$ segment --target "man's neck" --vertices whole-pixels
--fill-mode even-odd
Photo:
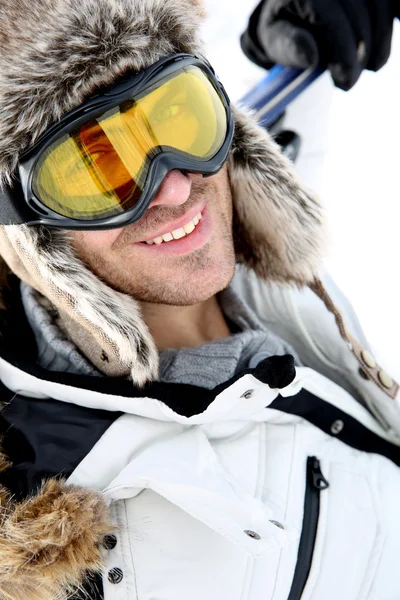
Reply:
[[[224,316],[216,295],[199,304],[188,306],[172,306],[159,304],[141,303],[143,316],[153,336],[159,352],[169,348],[179,349],[183,347],[195,347],[211,341],[229,337],[230,330]]]

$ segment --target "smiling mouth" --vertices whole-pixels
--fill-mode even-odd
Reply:
[[[170,232],[164,234],[151,240],[140,242],[143,244],[153,245],[154,244],[158,245],[180,239],[191,234],[196,228],[199,223],[202,219],[202,214],[200,211],[196,216],[181,227]]]

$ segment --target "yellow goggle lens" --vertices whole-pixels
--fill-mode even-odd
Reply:
[[[171,149],[203,161],[211,159],[221,147],[226,137],[227,125],[225,108],[217,91],[205,73],[195,66],[183,68],[171,77],[163,79],[152,89],[139,97],[126,101],[64,136],[48,148],[39,161],[33,177],[33,190],[43,204],[58,213],[71,218],[90,220],[108,217],[124,212],[136,205],[144,188],[151,161],[160,152]]]

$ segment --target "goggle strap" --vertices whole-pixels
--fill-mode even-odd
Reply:
[[[25,202],[20,184],[16,182],[13,187],[6,184],[4,186],[0,186],[0,223],[3,225],[17,225],[27,223],[27,215],[24,215],[23,207],[25,206]]]

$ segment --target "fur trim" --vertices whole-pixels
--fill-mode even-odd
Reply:
[[[326,246],[327,232],[324,226],[324,214],[320,203],[313,194],[302,187],[292,164],[283,154],[267,132],[258,125],[251,112],[238,108],[233,108],[236,122],[235,132],[229,164],[230,179],[234,198],[234,227],[237,259],[253,269],[261,278],[285,282],[292,282],[302,285],[312,282],[318,270]]]
[[[3,453],[0,452],[0,473],[1,473],[7,470],[12,464]],[[0,448],[2,443],[2,438],[0,435]]]
[[[9,494],[7,489],[0,485],[0,516],[7,506],[9,501]],[[12,464],[0,450],[0,474],[7,470]],[[0,436],[0,448],[1,446],[2,439]],[[0,518],[0,524],[1,522],[1,516]]]
[[[100,544],[103,537],[115,528],[111,523],[105,501],[99,492],[66,484],[64,479],[50,479],[43,482],[37,494],[16,505],[9,494],[0,506],[0,597],[4,600],[66,600],[81,588],[88,571],[100,572],[105,566]]]
[[[34,281],[34,286],[44,293],[51,302],[71,316],[79,325],[90,332],[107,354],[114,357],[131,372],[133,381],[140,386],[158,375],[158,353],[153,340],[142,318],[138,305],[131,297],[113,290],[92,273],[75,254],[64,232],[41,227],[7,226],[4,231],[20,264],[10,258],[10,265],[21,279]],[[1,243],[3,256],[7,259],[7,253],[11,252]],[[29,273],[29,279],[24,275]]]
[[[131,70],[138,71],[152,64],[161,57],[180,52],[201,53],[197,31],[203,15],[202,4],[196,0],[0,0],[0,181],[9,181],[16,168],[19,154],[33,143],[49,126],[67,112],[80,104],[100,87],[112,84],[117,78]]]

